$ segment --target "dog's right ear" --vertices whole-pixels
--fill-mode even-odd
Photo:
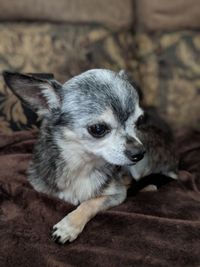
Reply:
[[[140,87],[133,79],[131,75],[127,71],[122,69],[122,70],[119,71],[118,75],[123,79],[129,82],[135,89],[138,93],[140,101],[143,101],[144,97],[143,98],[143,93]]]
[[[30,75],[26,75],[22,74],[5,71],[4,70],[3,75],[6,85],[12,90],[15,95],[21,99],[26,103],[35,111],[40,115],[45,115],[51,111],[51,110],[59,107],[61,102],[61,93],[62,85],[54,80],[41,79]]]

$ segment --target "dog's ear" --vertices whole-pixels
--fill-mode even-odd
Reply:
[[[130,74],[125,70],[120,70],[118,74],[121,78],[129,82],[135,89],[138,93],[140,101],[141,102],[143,101],[144,97],[143,98],[143,93],[139,85],[135,82]]]
[[[44,115],[48,113],[53,109],[60,107],[61,97],[62,85],[57,82],[57,81],[49,79],[43,79],[35,77],[31,75],[27,75],[23,74],[4,71],[3,75],[6,85],[12,90],[14,94],[27,104],[35,111],[40,115]]]

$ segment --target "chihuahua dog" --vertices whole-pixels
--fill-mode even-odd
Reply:
[[[64,244],[66,242],[75,240],[82,231],[87,222],[99,212],[120,204],[125,200],[128,186],[131,176],[125,176],[116,171],[116,166],[121,166],[136,179],[153,172],[169,174],[174,174],[176,166],[171,148],[170,140],[166,141],[165,132],[145,122],[144,112],[139,103],[138,91],[131,85],[123,71],[117,73],[104,69],[93,69],[74,77],[62,85],[55,80],[39,78],[29,75],[7,72],[3,73],[5,81],[12,91],[42,117],[42,122],[39,137],[34,150],[33,158],[28,171],[28,179],[36,190],[53,195],[79,207],[70,213],[54,226],[52,236],[54,241]]]

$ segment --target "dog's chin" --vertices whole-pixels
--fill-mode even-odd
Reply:
[[[128,166],[135,165],[136,163],[129,160],[126,156],[116,157],[112,157],[111,155],[102,153],[91,153],[90,151],[89,156],[90,154],[90,160],[94,160],[97,164],[100,163],[100,166],[104,161],[104,165],[106,163],[117,166]]]
[[[129,159],[122,159],[124,160],[120,159],[112,159],[104,158],[105,161],[112,165],[122,166],[126,166],[135,165],[135,163],[130,161]]]
[[[132,166],[136,165],[137,162],[131,162],[130,164],[126,164],[126,166]]]

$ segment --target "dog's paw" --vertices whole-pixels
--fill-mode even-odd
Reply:
[[[158,190],[156,185],[148,185],[141,190],[143,192],[149,192],[152,191],[150,192],[157,191]]]
[[[72,223],[69,216],[66,216],[59,222],[55,225],[53,226],[52,239],[57,243],[63,244],[69,241],[70,242],[74,241],[77,237],[82,231],[82,228],[77,226]]]

